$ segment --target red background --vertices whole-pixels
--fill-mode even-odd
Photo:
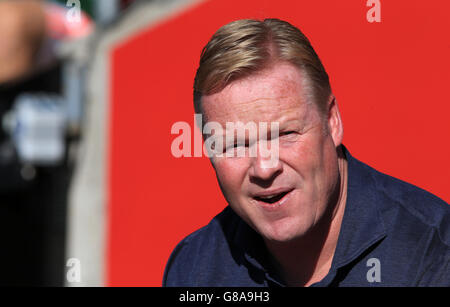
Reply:
[[[299,27],[310,39],[328,71],[342,114],[345,130],[344,143],[355,157],[384,172],[422,187],[450,202],[449,182],[450,166],[449,123],[450,105],[447,91],[450,84],[450,20],[448,16],[450,4],[449,0],[399,0],[393,1],[381,0],[381,23],[369,23],[366,19],[366,0],[337,1],[333,0],[307,1],[215,0],[201,3],[151,28],[146,29],[117,46],[112,53],[110,136],[108,181],[108,225],[107,284],[114,286],[161,286],[163,270],[171,251],[183,237],[209,222],[226,204],[221,194],[212,168],[206,158],[174,158],[171,154],[171,143],[177,136],[170,133],[173,122],[187,121],[193,128],[192,85],[201,50],[211,36],[220,26],[237,19],[275,17],[286,20]]]

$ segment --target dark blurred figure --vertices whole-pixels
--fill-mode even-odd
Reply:
[[[18,96],[24,93],[40,93],[62,95],[62,63],[52,53],[52,44],[57,39],[63,39],[73,34],[64,21],[65,8],[52,6],[44,1],[34,0],[0,0],[0,119],[2,123],[0,130],[0,242],[1,249],[0,262],[0,285],[29,286],[63,286],[65,279],[65,244],[67,195],[72,167],[68,161],[66,149],[63,159],[55,165],[46,166],[38,165],[21,160],[12,141],[11,133],[5,129],[5,116],[11,110]]]

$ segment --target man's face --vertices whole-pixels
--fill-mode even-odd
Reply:
[[[220,186],[225,197],[237,214],[266,239],[282,242],[286,242],[302,236],[315,226],[323,215],[332,197],[338,188],[339,176],[336,147],[340,144],[342,136],[342,127],[337,107],[333,103],[328,114],[321,116],[313,103],[307,103],[303,85],[303,73],[291,64],[280,63],[272,67],[246,78],[232,82],[221,92],[203,97],[202,103],[205,117],[208,121],[218,122],[225,128],[227,122],[253,122],[258,125],[262,122],[270,123],[279,122],[279,160],[275,163],[267,163],[268,156],[263,157],[258,149],[256,157],[247,154],[243,157],[213,157],[212,161]],[[237,141],[245,145],[239,150],[249,151],[249,146],[258,146],[260,138],[259,134],[257,140]]]

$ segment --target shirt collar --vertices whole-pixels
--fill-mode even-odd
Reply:
[[[376,184],[375,180],[372,176],[372,169],[366,165],[354,158],[344,146],[342,146],[344,154],[348,162],[348,176],[347,197],[343,220],[341,226],[338,242],[333,260],[332,269],[343,266],[354,260],[373,245],[386,236],[386,232],[377,201]]]
[[[252,278],[260,284],[266,283],[267,280],[278,286],[283,286],[283,283],[273,267],[270,257],[262,237],[244,221],[238,216],[238,223],[233,238],[233,242],[240,250],[239,263],[243,264],[247,267],[251,266],[259,272],[258,276],[253,274]]]
[[[386,236],[386,230],[377,205],[376,193],[374,191],[375,182],[371,175],[370,168],[366,165],[351,156],[348,150],[342,145],[343,152],[348,162],[348,181],[346,206],[335,253],[329,275],[323,281],[327,280],[331,281],[337,269],[348,264],[359,257],[363,253],[376,243]],[[273,282],[281,284],[280,280],[276,275],[270,263],[267,250],[260,235],[239,218],[238,224],[234,233],[233,240],[234,244],[242,250],[242,260],[266,273],[267,277],[271,278],[267,272],[272,272]]]

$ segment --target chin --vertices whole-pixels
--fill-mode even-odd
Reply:
[[[307,233],[310,227],[309,227],[304,224],[293,223],[290,221],[285,221],[281,220],[264,225],[259,232],[264,238],[266,240],[282,243],[287,243],[294,240],[300,238]]]

